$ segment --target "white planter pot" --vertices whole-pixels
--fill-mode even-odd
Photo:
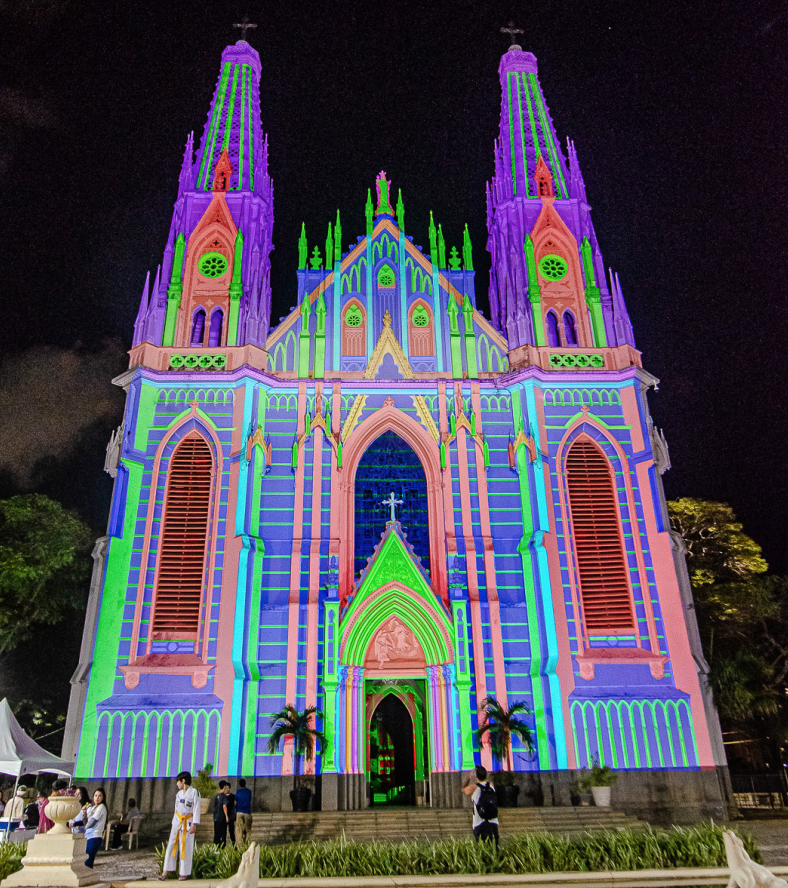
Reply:
[[[600,807],[610,807],[611,803],[611,786],[602,787],[600,786],[594,786],[591,790],[595,806]]]

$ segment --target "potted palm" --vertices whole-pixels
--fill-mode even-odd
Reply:
[[[193,784],[194,788],[199,792],[201,799],[201,814],[207,813],[212,798],[218,791],[218,785],[211,777],[213,766],[211,763],[205,765],[202,769],[198,769]]]
[[[618,778],[609,766],[600,764],[598,759],[594,758],[590,769],[582,769],[578,774],[577,785],[581,792],[591,792],[596,807],[611,807],[611,788]]]
[[[522,701],[514,703],[508,708],[502,705],[493,697],[488,697],[482,703],[484,719],[477,733],[480,744],[486,734],[489,738],[490,746],[493,757],[499,769],[493,775],[500,807],[517,807],[517,798],[520,787],[514,783],[514,774],[507,768],[513,735],[519,738],[529,753],[534,752],[533,731],[520,715],[532,715],[530,708]]]
[[[300,784],[300,765],[302,757],[312,760],[317,742],[321,751],[325,751],[328,744],[325,734],[314,726],[314,717],[322,717],[322,713],[314,705],[300,712],[293,705],[287,705],[284,709],[272,716],[271,721],[272,732],[268,744],[268,753],[276,753],[281,740],[289,736],[293,737],[293,773],[294,781],[290,796],[294,812],[307,812],[312,791],[309,786]]]

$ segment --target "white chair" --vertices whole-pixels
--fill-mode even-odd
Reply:
[[[121,841],[128,838],[128,851],[132,850],[133,843],[136,839],[137,849],[139,846],[139,833],[143,815],[132,817],[129,823],[129,828],[127,832],[121,836]]]

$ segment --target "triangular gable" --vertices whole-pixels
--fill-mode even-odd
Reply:
[[[414,372],[400,344],[391,328],[392,319],[387,309],[383,318],[383,329],[364,372],[364,379],[374,379],[383,362],[385,355],[389,354],[405,379],[414,379]]]
[[[429,602],[434,602],[435,597],[430,587],[428,578],[420,559],[406,539],[399,521],[386,523],[386,529],[362,573],[357,584],[357,591],[353,601],[353,607],[364,598],[367,593],[392,581],[397,581],[422,594]]]

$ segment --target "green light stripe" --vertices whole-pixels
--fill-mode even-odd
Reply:
[[[226,117],[225,117],[223,138],[222,145],[222,151],[226,150],[229,145],[230,136],[232,131],[235,100],[236,93],[238,85],[239,65],[233,65],[233,77],[230,92],[229,103]]]
[[[523,119],[522,98],[520,89],[518,87],[517,92],[520,131],[520,138],[522,151],[524,179],[526,192],[526,197],[530,197],[528,168],[527,167],[527,156],[524,141],[524,126]],[[517,83],[517,78],[515,74],[515,83]]]
[[[538,133],[534,118],[532,103],[525,74],[522,74],[522,81],[523,89],[526,99],[531,129],[532,139],[534,144],[535,154],[536,161],[541,154],[541,148],[539,140]]]
[[[566,186],[563,177],[561,167],[558,161],[556,149],[547,117],[545,106],[533,72],[530,76],[539,113],[544,128],[545,140],[552,158],[554,178],[560,183],[561,189],[561,197],[566,197]]]
[[[509,136],[511,152],[511,171],[513,186],[513,194],[517,194],[514,140],[513,135],[513,116],[511,94],[511,73],[507,75],[507,99],[509,111],[509,119],[510,127]]]
[[[246,123],[245,118],[246,111],[247,79],[247,70],[248,66],[244,65],[241,70],[241,79],[242,99],[239,112],[240,121],[239,164],[238,183],[235,190],[240,190],[243,185],[244,157],[244,150]]]
[[[247,110],[248,131],[249,136],[250,180],[250,186],[254,190],[254,152],[253,135],[254,131],[253,118],[253,108],[251,88],[249,86],[250,69],[247,65],[246,78]]]
[[[215,141],[220,117],[224,102],[224,96],[229,76],[230,64],[228,61],[223,69],[218,90],[212,119],[198,177],[198,187],[205,187],[210,166],[210,160],[213,156],[215,145]]]

